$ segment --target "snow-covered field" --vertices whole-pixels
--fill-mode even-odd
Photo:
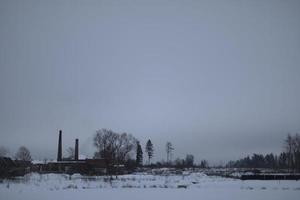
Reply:
[[[299,199],[300,193],[300,181],[243,181],[235,179],[207,176],[203,173],[199,172],[186,172],[181,175],[170,174],[168,175],[155,175],[144,173],[140,173],[129,175],[122,175],[112,180],[105,176],[92,177],[75,174],[71,176],[63,174],[38,174],[34,173],[12,180],[2,180],[0,183],[0,199],[6,200],[13,199],[31,200],[40,199],[70,199],[74,200],[81,199],[132,199],[171,199],[175,200],[180,199],[273,199]]]

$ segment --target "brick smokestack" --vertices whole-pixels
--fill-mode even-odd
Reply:
[[[75,160],[79,160],[79,141],[77,138],[75,141]]]
[[[59,130],[59,134],[58,147],[57,161],[62,161],[62,130]]]

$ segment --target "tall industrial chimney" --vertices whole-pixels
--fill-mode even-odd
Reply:
[[[62,161],[62,130],[59,130],[59,134],[58,147],[57,161]]]
[[[79,160],[79,145],[78,147],[79,143],[79,141],[77,138],[75,141],[75,160]]]

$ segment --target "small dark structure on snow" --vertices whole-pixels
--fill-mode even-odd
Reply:
[[[46,164],[40,164],[36,165],[36,170],[40,172],[48,172],[63,173],[67,173],[71,174],[76,173],[94,175],[100,175],[106,173],[106,167],[104,159],[80,159],[79,156],[79,141],[77,138],[75,141],[75,151],[74,158],[72,159],[64,159],[62,153],[62,130],[59,130],[58,148],[57,157],[57,161],[55,162],[50,162]]]

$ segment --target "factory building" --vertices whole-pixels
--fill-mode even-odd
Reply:
[[[104,174],[106,173],[106,169],[105,160],[103,159],[80,159],[79,156],[79,141],[77,138],[75,141],[75,151],[74,158],[72,159],[64,159],[63,156],[62,151],[63,147],[62,140],[62,130],[59,130],[58,146],[57,157],[57,161],[55,162],[50,162],[46,164],[37,164],[35,167],[37,171],[46,173],[51,172],[66,173],[70,174],[77,173],[95,175],[99,175]]]

